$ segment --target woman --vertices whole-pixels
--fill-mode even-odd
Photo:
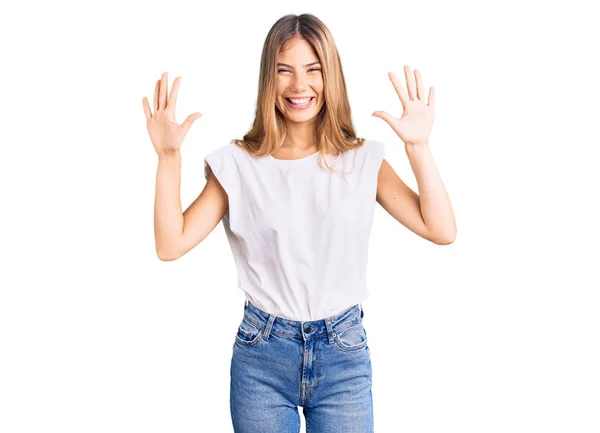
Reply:
[[[427,146],[433,119],[433,88],[426,104],[421,76],[416,70],[416,89],[406,66],[408,97],[393,74],[389,75],[405,110],[400,120],[380,111],[373,114],[385,120],[403,141],[418,183],[420,196],[403,183],[384,158],[384,143],[355,136],[340,59],[333,39],[325,25],[312,14],[284,16],[275,23],[266,37],[262,54],[256,117],[251,130],[243,137],[213,151],[205,159],[206,185],[199,196],[182,215],[179,199],[180,175],[180,146],[191,125],[201,114],[191,114],[182,125],[175,124],[174,113],[180,77],[176,78],[167,102],[167,73],[156,83],[153,115],[145,97],[143,102],[153,145],[159,156],[155,209],[156,252],[161,260],[176,260],[202,241],[222,219],[237,267],[239,288],[245,293],[244,313],[235,337],[231,366],[230,409],[235,432],[299,432],[300,422],[298,407],[302,405],[308,432],[373,432],[372,371],[361,303],[368,295],[365,280],[368,243],[375,201],[407,228],[438,245],[452,243],[456,233],[453,211]]]

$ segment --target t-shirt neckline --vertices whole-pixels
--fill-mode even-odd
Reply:
[[[275,158],[271,155],[266,156],[270,161],[282,164],[290,164],[297,163],[308,160],[312,159],[318,155],[320,151],[318,149],[316,152],[310,155],[304,157],[292,159],[281,159]]]

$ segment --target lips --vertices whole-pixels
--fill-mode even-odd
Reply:
[[[309,101],[303,105],[297,105],[292,103],[289,98],[284,98],[286,105],[291,108],[297,110],[304,110],[312,106],[314,102],[315,98],[316,97],[310,97]]]

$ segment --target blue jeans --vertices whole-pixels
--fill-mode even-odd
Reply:
[[[372,433],[374,428],[372,397],[372,370],[366,332],[362,322],[364,313],[359,303],[335,316],[308,322],[289,320],[263,311],[248,301],[244,307],[244,314],[235,337],[231,365],[230,410],[235,433],[298,433],[301,427],[298,406],[303,407],[307,433]]]

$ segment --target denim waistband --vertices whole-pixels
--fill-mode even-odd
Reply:
[[[263,338],[268,338],[271,332],[292,338],[307,339],[324,335],[329,335],[329,339],[333,341],[333,332],[340,332],[362,320],[364,312],[360,303],[352,306],[340,313],[323,319],[310,321],[296,321],[288,319],[272,314],[266,312],[260,309],[249,300],[245,300],[244,309],[244,320],[263,330]]]

